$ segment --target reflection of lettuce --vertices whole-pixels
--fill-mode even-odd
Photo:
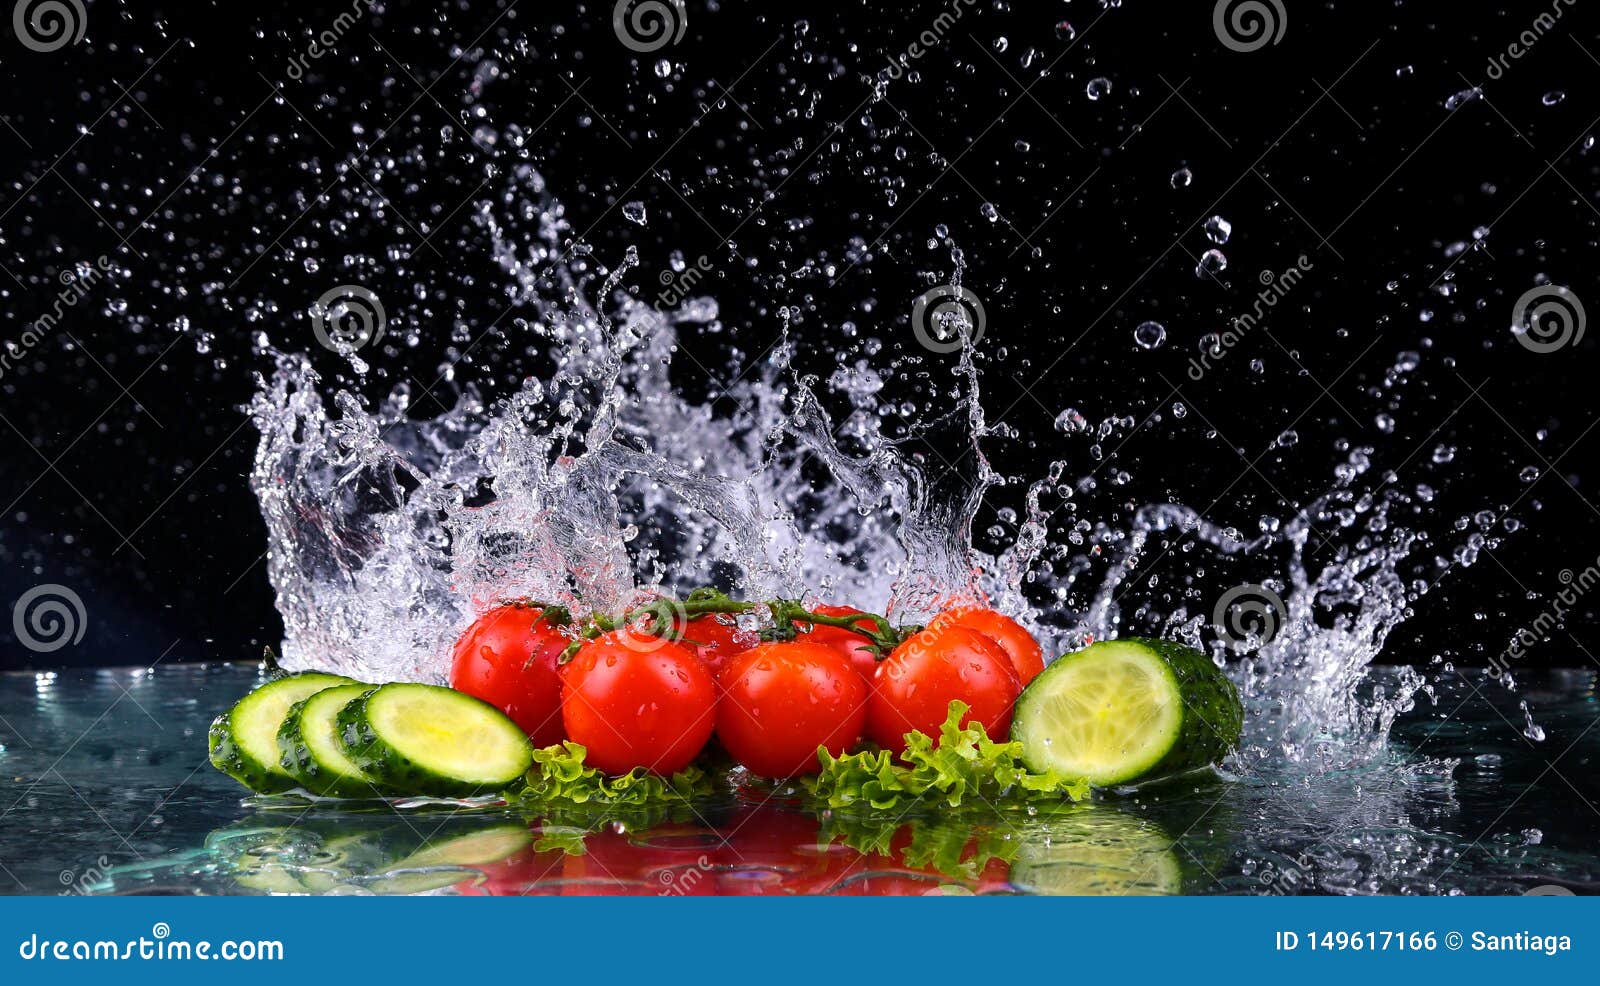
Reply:
[[[918,732],[907,733],[907,748],[897,759],[888,751],[866,751],[834,758],[825,750],[818,750],[823,769],[818,775],[803,782],[808,793],[831,808],[891,809],[921,800],[956,807],[973,800],[998,807],[1040,801],[1080,800],[1088,796],[1089,786],[1082,778],[1068,778],[1054,772],[1034,773],[1021,763],[1022,745],[1017,742],[997,743],[989,739],[980,722],[960,728],[960,722],[968,707],[964,702],[952,701],[936,747],[932,738]]]
[[[830,814],[824,818],[819,842],[824,845],[839,842],[862,853],[896,857],[898,863],[910,868],[931,869],[947,876],[976,880],[992,860],[1012,861],[1020,849],[1021,842],[993,828],[981,825],[951,824],[948,817],[939,820],[915,819],[907,823],[897,818]],[[896,835],[904,830],[909,830],[909,842],[898,854],[893,847]]]
[[[596,768],[584,766],[587,750],[580,743],[565,742],[533,751],[535,764],[527,773],[524,786],[506,795],[510,802],[524,806],[591,803],[612,806],[649,807],[685,802],[715,793],[716,786],[711,775],[694,764],[666,778],[639,769],[611,778]]]

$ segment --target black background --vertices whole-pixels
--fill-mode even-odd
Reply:
[[[82,42],[45,54],[0,37],[5,94],[0,142],[0,317],[8,340],[49,309],[65,266],[108,254],[131,273],[95,293],[0,377],[0,587],[6,606],[41,582],[71,586],[89,613],[81,644],[30,654],[0,620],[0,668],[253,657],[280,632],[262,562],[265,534],[246,481],[256,437],[238,410],[253,391],[251,333],[265,330],[282,349],[314,349],[304,309],[329,286],[361,276],[420,344],[377,355],[369,395],[408,375],[427,386],[441,365],[501,385],[525,367],[503,354],[502,299],[474,206],[501,189],[471,137],[478,125],[533,131],[525,149],[599,258],[639,244],[643,264],[630,282],[648,297],[672,247],[711,259],[724,330],[689,339],[684,388],[714,391],[761,358],[777,335],[779,306],[794,306],[801,365],[829,372],[847,320],[890,342],[881,361],[908,396],[928,385],[916,373],[954,357],[891,365],[895,353],[918,355],[906,321],[912,297],[949,277],[948,251],[927,246],[936,224],[946,224],[969,262],[965,283],[985,302],[985,405],[1016,436],[989,449],[1000,472],[1033,478],[1051,456],[1094,470],[1087,443],[1051,428],[1069,405],[1093,420],[1130,414],[1140,428],[1104,443],[1128,485],[1104,483],[1083,507],[1090,517],[1125,521],[1129,504],[1180,500],[1245,531],[1328,488],[1346,446],[1374,446],[1374,468],[1356,487],[1431,485],[1426,562],[1467,540],[1455,520],[1488,509],[1495,535],[1471,566],[1452,568],[1390,642],[1387,660],[1483,663],[1600,552],[1593,489],[1596,334],[1550,355],[1527,352],[1509,333],[1514,299],[1547,279],[1600,307],[1595,287],[1600,35],[1580,4],[1289,3],[1280,43],[1241,53],[1219,43],[1209,3],[845,4],[806,7],[690,2],[682,41],[644,56],[618,42],[607,3],[195,5],[93,1]],[[1267,321],[1198,383],[1184,376],[1201,338],[1248,308],[1262,270],[1282,271],[1303,255],[1313,269]],[[1586,598],[1526,661],[1587,667],[1600,645]],[[1221,276],[1194,275],[1211,214],[1234,224]],[[944,10],[960,12],[875,100],[873,85]],[[347,10],[359,12],[328,53],[294,74],[289,61]],[[1562,16],[1494,80],[1487,66],[1549,9]],[[1166,325],[1163,348],[1135,347],[1132,327],[1149,319]],[[475,93],[474,68],[488,55],[503,72]],[[1406,350],[1422,365],[1386,386],[1386,375]],[[626,222],[621,202],[646,202],[649,226]],[[1449,96],[1478,83],[1483,96],[1448,110]],[[337,380],[339,360],[317,350],[318,365]],[[1090,101],[1085,87],[1100,76],[1112,92]]]

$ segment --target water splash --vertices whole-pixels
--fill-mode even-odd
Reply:
[[[1142,631],[1175,636],[1227,656],[1208,623],[1207,561],[1242,572],[1283,600],[1283,624],[1229,666],[1248,702],[1247,735],[1238,766],[1283,760],[1338,766],[1377,754],[1396,715],[1410,707],[1425,678],[1408,670],[1386,688],[1370,687],[1366,672],[1412,604],[1443,572],[1428,569],[1429,537],[1390,520],[1421,505],[1389,476],[1371,483],[1372,448],[1348,449],[1326,492],[1284,521],[1265,517],[1255,537],[1214,525],[1193,508],[1171,503],[1139,507],[1123,522],[1085,520],[1078,495],[1127,483],[1127,474],[1073,476],[1073,461],[1055,461],[1025,489],[1022,516],[998,551],[975,548],[974,524],[988,494],[1002,484],[983,450],[1008,434],[985,420],[978,349],[964,324],[957,358],[931,369],[944,403],[921,412],[879,400],[880,370],[864,363],[837,368],[825,381],[797,366],[787,309],[779,342],[754,371],[707,400],[692,400],[672,383],[680,333],[716,319],[715,300],[690,294],[675,306],[647,303],[621,289],[637,253],[607,270],[575,244],[562,205],[526,164],[509,173],[507,191],[476,213],[521,321],[553,366],[495,401],[464,385],[447,411],[419,418],[407,383],[370,408],[342,389],[327,402],[306,358],[278,353],[249,410],[262,436],[252,480],[269,528],[269,572],[285,622],[284,664],[325,667],[370,679],[444,680],[450,644],[475,614],[505,598],[530,597],[611,613],[650,593],[714,584],[751,598],[849,599],[907,623],[924,618],[946,600],[983,596],[1025,620],[1055,654],[1097,639]],[[1074,411],[1064,432],[1093,441],[1085,460],[1103,461],[1105,441],[1134,427],[1133,417],[1112,417],[1095,427]],[[950,283],[958,288],[966,260],[952,243]],[[1183,575],[1155,577],[1159,563],[1181,558]],[[715,396],[730,398],[739,412],[717,411]]]

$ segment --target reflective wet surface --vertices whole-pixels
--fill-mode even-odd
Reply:
[[[1323,773],[1265,764],[1245,774],[1193,775],[1051,811],[958,811],[876,816],[816,815],[753,790],[662,813],[614,816],[592,806],[531,818],[482,804],[362,802],[341,804],[250,798],[206,763],[205,726],[257,680],[253,665],[0,675],[0,892],[117,894],[408,893],[536,894],[1317,893],[1591,893],[1600,888],[1600,732],[1593,671],[1544,672],[1522,676],[1515,694],[1473,672],[1446,675],[1436,693],[1399,721],[1388,756],[1358,768]]]

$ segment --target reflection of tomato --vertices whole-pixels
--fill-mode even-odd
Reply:
[[[869,681],[877,669],[877,657],[866,637],[859,633],[838,627],[811,624],[804,630],[798,639],[834,648],[847,656],[853,666]],[[812,608],[811,612],[821,616],[835,617],[865,615],[863,611],[851,606],[831,605],[820,605]]]
[[[758,644],[761,638],[754,632],[740,629],[733,616],[724,614],[704,614],[687,621],[681,632],[681,644],[692,649],[715,678],[726,663],[735,655],[745,651]]]
[[[661,825],[636,834],[608,826],[584,836],[584,853],[567,857],[562,868],[563,895],[704,896],[716,894],[716,873],[721,862],[723,839],[714,830],[690,825]]]
[[[1032,635],[1017,621],[996,610],[979,606],[959,606],[940,613],[929,624],[930,629],[952,624],[968,627],[992,639],[1002,647],[1016,670],[1021,685],[1025,687],[1044,667],[1042,649]]]
[[[568,737],[588,749],[586,763],[610,774],[621,774],[640,766],[662,775],[684,769],[704,747],[715,725],[716,685],[702,662],[690,650],[676,643],[626,630],[606,633],[584,644],[562,673],[561,713]]]
[[[810,815],[765,804],[740,806],[721,829],[728,841],[720,856],[726,864],[717,874],[716,894],[735,896],[788,895],[812,893],[836,878],[848,864],[860,858],[854,850],[819,845],[819,822]]]
[[[537,747],[559,742],[564,737],[560,709],[561,682],[556,662],[571,641],[535,607],[517,603],[494,608],[480,616],[455,643],[450,679],[452,688],[483,700],[502,710],[530,736]]]
[[[723,694],[717,712],[717,735],[730,754],[757,775],[778,779],[820,770],[817,752],[819,745],[838,757],[861,738],[868,687],[843,654],[835,649],[810,642],[765,643],[735,656],[723,669],[720,679]]]
[[[990,738],[1000,741],[1008,737],[1013,705],[1021,689],[1017,673],[1001,647],[991,639],[961,625],[947,625],[918,632],[899,645],[877,669],[868,705],[867,734],[878,745],[900,753],[905,747],[903,733],[915,729],[937,739],[952,700],[960,700],[970,706],[961,723],[981,722]]]

